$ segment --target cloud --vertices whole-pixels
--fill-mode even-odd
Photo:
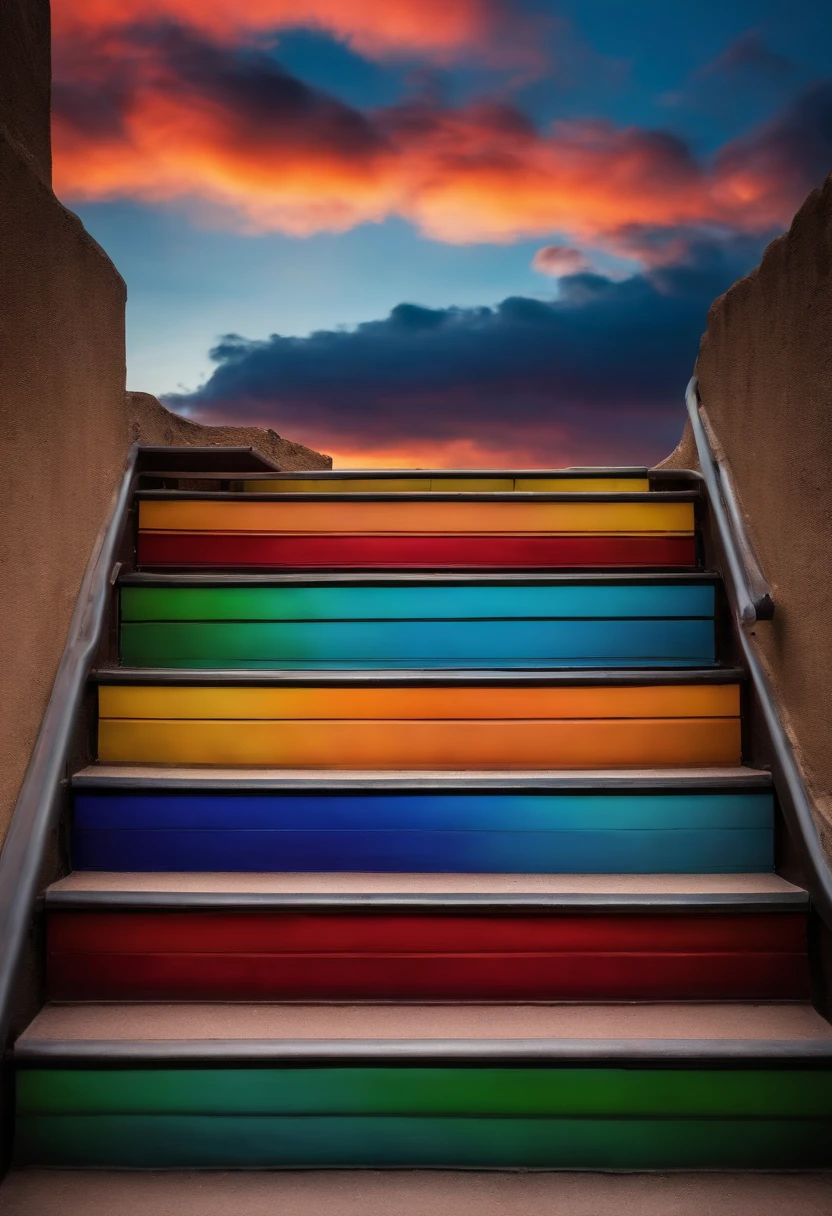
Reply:
[[[809,190],[821,184],[832,166],[832,81],[823,81],[809,87],[778,116],[748,137],[734,141],[722,149],[717,159],[718,190],[723,198],[735,200],[738,206],[745,199],[752,213],[790,218]]]
[[[576,274],[590,269],[590,265],[585,255],[579,250],[573,247],[560,245],[550,245],[542,248],[535,253],[532,262],[532,267],[540,273],[554,277],[559,277]]]
[[[768,47],[760,30],[752,28],[734,39],[719,56],[705,64],[696,74],[701,80],[722,77],[734,77],[780,80],[791,75],[794,68],[792,61],[782,54]]]
[[[758,233],[786,223],[809,188],[822,176],[830,160],[832,84],[818,85],[769,126],[723,148],[713,164],[699,163],[686,143],[672,134],[597,120],[560,121],[540,130],[518,106],[492,98],[453,107],[432,96],[417,96],[397,105],[362,111],[285,73],[269,52],[256,48],[229,48],[176,26],[112,31],[69,42],[59,58],[54,90],[55,182],[60,193],[76,202],[119,198],[211,209],[215,220],[249,232],[278,231],[300,236],[403,216],[431,239],[453,243],[508,242],[565,233],[575,240],[613,243],[618,230],[708,225]]]
[[[760,29],[750,29],[732,40],[719,55],[697,68],[682,88],[665,94],[660,99],[665,105],[690,107],[718,114],[727,105],[755,98],[782,97],[794,84],[796,76],[796,65],[781,53],[769,48]]]
[[[325,330],[300,338],[275,334],[262,341],[227,334],[211,352],[216,370],[198,391],[166,397],[170,407],[198,419],[266,424],[333,455],[338,465],[543,465],[654,462],[673,447],[682,428],[682,389],[691,370],[708,306],[754,260],[744,243],[701,243],[683,262],[617,281],[588,272],[561,278],[559,298],[550,302],[514,296],[493,307],[432,309],[401,303],[386,317],[346,330]]]
[[[58,38],[81,31],[86,33],[145,25],[176,23],[226,43],[245,41],[247,37],[292,28],[316,28],[336,37],[367,56],[420,55],[442,62],[478,54],[488,59],[526,61],[536,45],[534,35],[542,23],[506,0],[54,0],[52,12],[53,31]]]
[[[79,77],[62,65],[53,87],[54,175],[57,190],[75,199],[108,199],[126,197],[158,204],[182,199],[214,206],[230,224],[253,230],[272,229],[301,235],[321,229],[339,231],[383,215],[387,203],[383,183],[390,152],[383,131],[359,111],[289,75],[264,51],[247,49],[229,50],[179,27],[134,30],[127,36],[109,34],[86,39],[87,53],[80,49],[74,62],[96,69]],[[102,129],[100,114],[113,116],[108,128]]]

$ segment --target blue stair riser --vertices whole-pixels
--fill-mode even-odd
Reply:
[[[569,873],[750,872],[773,869],[773,806],[770,792],[751,793],[526,795],[513,793],[288,795],[284,794],[82,793],[76,796],[73,861],[77,869],[124,870],[273,870]]]

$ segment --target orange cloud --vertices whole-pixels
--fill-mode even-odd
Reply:
[[[490,443],[468,438],[452,438],[447,441],[421,442],[406,441],[395,445],[376,445],[366,436],[359,437],[351,443],[342,436],[335,437],[325,449],[332,456],[334,468],[347,469],[403,468],[418,469],[445,469],[560,468],[587,463],[598,458],[597,444],[585,443],[580,435],[556,435],[548,428],[532,439],[526,434],[516,437],[506,434]],[[650,455],[647,444],[634,444],[642,464]],[[622,461],[620,445],[610,445],[618,462]],[[633,461],[639,463],[634,454]]]
[[[270,57],[255,51],[231,51],[181,30],[142,36],[125,34],[120,48],[110,40],[104,62],[67,55],[64,77],[55,82],[55,189],[74,200],[127,198],[154,203],[191,202],[212,209],[221,222],[252,232],[278,231],[299,236],[325,231],[337,232],[392,216],[404,217],[430,238],[451,243],[506,242],[566,232],[578,240],[598,240],[630,227],[720,224],[760,232],[788,220],[805,189],[752,143],[731,148],[710,170],[699,165],[683,142],[668,134],[596,121],[559,122],[540,132],[519,110],[505,103],[480,103],[454,108],[423,100],[364,113],[283,73]]]
[[[92,31],[171,20],[221,40],[234,40],[242,36],[299,27],[318,28],[341,39],[362,53],[374,56],[417,53],[441,60],[476,51],[498,49],[510,15],[502,0],[53,0],[52,15],[54,33],[59,36],[80,30]],[[527,51],[531,42],[522,35],[533,23],[515,12],[512,16],[514,48]]]
[[[656,439],[637,430],[631,434],[618,434],[605,444],[594,431],[582,432],[579,427],[568,428],[554,424],[549,420],[535,428],[525,426],[516,432],[505,426],[491,437],[473,438],[458,434],[435,438],[415,439],[407,436],[401,440],[377,439],[345,421],[341,430],[311,427],[303,431],[302,442],[332,457],[334,467],[342,469],[374,469],[397,468],[420,469],[528,469],[594,465],[602,463],[642,465],[650,464],[663,454],[663,435]],[[231,416],[235,425],[265,425],[262,417],[247,418],[244,411],[239,412],[227,410],[197,414],[200,421],[227,425]],[[666,449],[673,445],[665,441]]]

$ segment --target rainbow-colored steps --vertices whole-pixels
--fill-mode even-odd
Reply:
[[[435,576],[399,576],[398,581],[375,579],[261,580],[256,585],[204,579],[194,586],[190,576],[138,576],[121,584],[120,658],[125,665],[175,668],[322,669],[355,668],[505,668],[621,666],[703,666],[715,661],[715,579],[704,575],[634,579],[627,577],[536,579],[442,579]]]
[[[168,776],[127,769],[90,769],[74,780],[73,857],[75,869],[122,871],[324,871],[524,873],[753,873],[774,869],[774,807],[769,775],[740,769],[720,774],[692,772],[680,779],[671,772],[645,777],[619,772],[610,776],[511,778],[423,779],[359,782],[333,779],[281,780],[280,773],[217,777],[198,769]]]
[[[115,1169],[402,1167],[599,1170],[816,1169],[832,1165],[832,1028],[810,1006],[818,990],[813,912],[806,892],[775,872],[785,847],[771,774],[749,768],[744,671],[726,665],[733,651],[719,576],[702,569],[697,477],[633,469],[530,472],[224,473],[217,456],[197,476],[172,453],[138,489],[136,548],[118,578],[119,610],[99,669],[90,680],[90,722],[97,709],[97,760],[72,777],[71,871],[43,895],[46,1006],[16,1045],[17,1164]]]
[[[139,501],[138,564],[142,567],[228,569],[263,568],[429,568],[692,567],[696,564],[694,494],[683,492],[632,494],[338,494],[246,494],[143,491]]]

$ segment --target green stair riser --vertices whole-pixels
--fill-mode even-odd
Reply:
[[[141,1114],[431,1115],[655,1117],[800,1117],[832,1118],[832,1070],[615,1068],[321,1066],[313,1067],[85,1069],[32,1069],[18,1072],[17,1101],[20,1114]]]

